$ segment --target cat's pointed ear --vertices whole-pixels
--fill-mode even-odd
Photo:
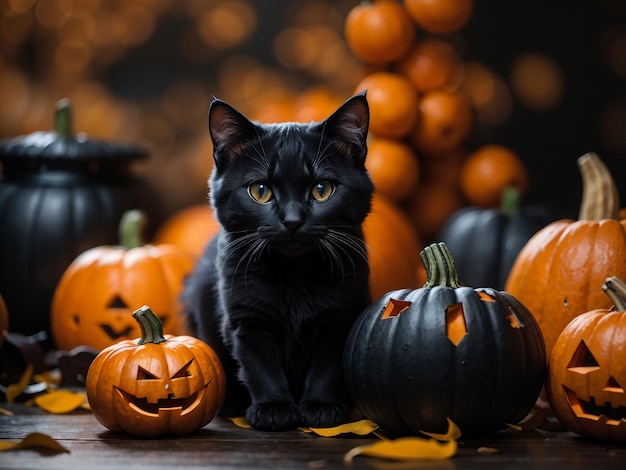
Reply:
[[[241,152],[243,148],[248,146],[250,141],[256,134],[256,129],[254,123],[224,101],[214,98],[210,105],[208,119],[208,126],[214,149],[214,158],[218,167],[223,159],[229,160]]]
[[[335,138],[334,143],[339,146],[341,150],[349,154],[360,157],[364,160],[366,152],[366,143],[370,116],[368,103],[366,97],[366,90],[351,97],[334,112],[323,124],[325,124],[325,131],[331,134]]]

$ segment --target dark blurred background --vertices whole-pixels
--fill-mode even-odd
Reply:
[[[51,128],[55,101],[68,96],[74,108],[75,128],[93,137],[138,143],[149,151],[151,157],[133,170],[156,190],[164,216],[185,206],[206,201],[206,181],[212,164],[205,117],[212,94],[226,100],[251,117],[261,112],[266,104],[295,99],[304,91],[318,86],[346,99],[369,70],[353,56],[344,41],[343,30],[346,14],[358,1],[292,0],[0,0],[0,139]],[[620,187],[621,200],[626,200],[626,0],[570,1],[519,1],[476,0],[473,16],[464,29],[445,38],[456,47],[465,65],[464,88],[474,107],[477,122],[467,144],[468,149],[487,143],[500,143],[514,149],[524,160],[530,174],[529,203],[548,202],[575,216],[580,201],[581,182],[575,159],[589,151],[596,151],[608,165]]]

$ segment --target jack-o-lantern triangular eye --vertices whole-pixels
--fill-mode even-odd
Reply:
[[[129,308],[127,304],[123,301],[120,296],[115,296],[111,302],[109,303],[108,308],[115,309],[127,309]]]
[[[137,380],[155,380],[159,378],[150,372],[139,366],[138,367],[137,376]]]
[[[193,359],[192,359],[187,363],[178,371],[171,377],[172,379],[181,378],[186,378],[191,376],[192,375],[190,371],[188,370],[190,366],[193,361]]]
[[[568,365],[568,370],[580,373],[587,373],[599,369],[599,364],[589,349],[584,340],[581,340]]]

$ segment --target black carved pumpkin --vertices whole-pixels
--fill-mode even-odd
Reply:
[[[421,252],[427,274],[427,284],[422,288],[412,290],[406,289],[389,292],[363,311],[353,327],[346,344],[344,363],[347,384],[357,407],[364,416],[396,435],[409,435],[424,431],[446,433],[448,417],[458,425],[464,436],[481,435],[499,430],[522,420],[534,406],[544,381],[546,366],[546,352],[541,332],[531,313],[517,300],[505,292],[490,288],[461,287],[458,283],[452,259],[444,244],[432,244]]]
[[[146,203],[148,196],[138,183],[131,179],[128,170],[129,162],[146,156],[145,152],[137,147],[90,139],[83,134],[72,135],[70,109],[66,99],[58,104],[55,120],[55,130],[7,139],[0,143],[0,159],[2,166],[0,179],[0,287],[11,316],[11,330],[28,335],[42,331],[49,332],[49,310],[52,296],[57,283],[63,272],[77,255],[94,246],[116,243],[118,223],[123,211],[139,207],[151,212]]]
[[[503,194],[501,208],[485,208],[473,206],[464,207],[451,215],[442,228],[437,238],[445,244],[454,258],[457,272],[462,283],[471,286],[489,286],[500,290],[504,289],[507,278],[515,259],[532,235],[557,218],[555,211],[545,206],[521,206],[519,189],[509,187]]]

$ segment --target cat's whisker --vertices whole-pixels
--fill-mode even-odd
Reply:
[[[342,280],[345,279],[345,273],[344,264],[341,258],[335,249],[330,241],[323,239],[319,239],[321,240],[317,240],[323,249],[323,253],[325,252],[328,256],[330,266],[332,275],[334,271],[334,265],[336,265],[340,272],[342,276]]]

